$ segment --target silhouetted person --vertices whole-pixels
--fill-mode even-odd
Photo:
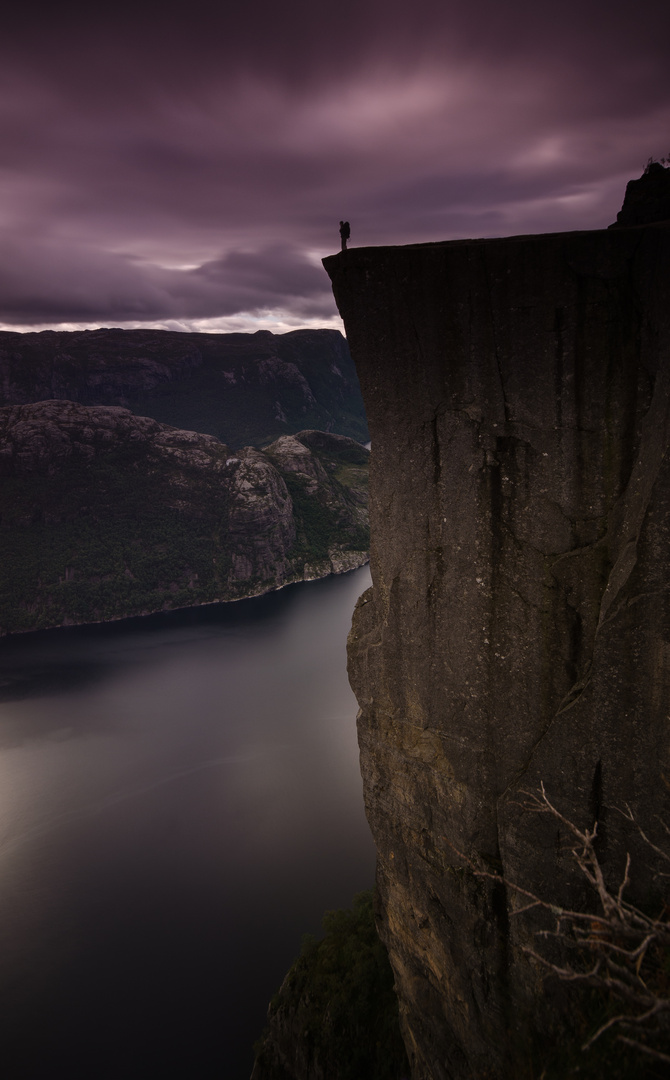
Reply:
[[[340,228],[339,228],[341,239],[342,251],[345,251],[347,247],[347,242],[350,237],[350,226],[349,222],[340,221]]]

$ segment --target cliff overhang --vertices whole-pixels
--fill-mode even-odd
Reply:
[[[383,934],[393,965],[414,1079],[517,1076],[534,1038],[549,1045],[570,1022],[570,1002],[546,989],[543,971],[525,955],[534,926],[514,917],[516,898],[506,887],[474,876],[460,851],[505,876],[564,904],[585,902],[572,872],[566,835],[549,820],[525,810],[521,793],[543,784],[563,813],[584,827],[598,823],[601,860],[612,880],[621,876],[627,850],[634,863],[631,897],[643,903],[655,889],[653,857],[618,809],[625,805],[656,840],[668,801],[670,672],[670,227],[649,227],[349,250],[325,260],[359,376],[371,434],[370,501],[372,589],[359,601],[349,642],[350,677],[360,705],[359,736],[366,808],[377,847]]]

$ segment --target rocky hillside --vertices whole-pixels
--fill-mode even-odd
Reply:
[[[294,581],[319,577],[353,568],[367,560],[367,451],[351,438],[307,430],[281,437],[263,453],[251,447],[234,452],[213,436],[174,428],[118,407],[92,406],[54,400],[0,408],[0,633],[109,619],[258,594]]]
[[[100,329],[95,331],[26,333],[0,332],[0,407],[53,399],[71,400],[86,405],[117,405],[167,424],[214,435],[230,446],[264,445],[278,436],[312,428],[335,432],[366,442],[369,438],[357,377],[344,337],[336,330],[300,330],[278,336],[264,330],[253,334],[203,334],[145,330]]]

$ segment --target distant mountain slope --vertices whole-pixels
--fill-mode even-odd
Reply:
[[[348,570],[367,561],[367,450],[350,438],[310,430],[280,438],[263,453],[249,446],[235,453],[211,435],[176,429],[118,407],[92,407],[66,401],[47,401],[0,409],[0,633],[98,621],[259,594],[291,582]]]
[[[0,405],[15,405],[53,399],[70,400],[86,405],[121,405],[140,415],[183,428],[211,434],[232,446],[263,445],[280,436],[311,428],[335,432],[366,442],[369,437],[356,372],[344,337],[336,330],[298,330],[279,336],[263,330],[253,334],[202,334],[149,330],[101,329],[81,332],[0,333]]]

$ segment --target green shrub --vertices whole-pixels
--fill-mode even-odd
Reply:
[[[357,895],[352,910],[328,911],[323,920],[324,937],[320,941],[309,935],[304,938],[300,954],[271,1005],[268,1027],[257,1047],[258,1060],[263,1080],[278,1080],[287,1073],[283,1064],[291,1054],[304,1065],[308,1061],[311,1075],[343,1080],[399,1080],[409,1076],[409,1068],[400,1033],[397,1002],[391,969],[385,949],[377,934],[373,909],[373,891]],[[293,1045],[281,1045],[281,1056],[275,1051],[288,1029],[293,1035]]]

